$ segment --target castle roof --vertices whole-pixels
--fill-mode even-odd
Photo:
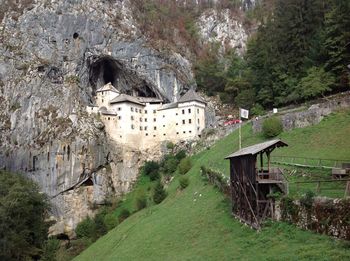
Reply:
[[[178,102],[181,103],[193,101],[195,101],[206,104],[206,103],[203,98],[198,95],[193,89],[191,89],[188,91],[181,97],[180,98]]]
[[[110,83],[107,84],[96,90],[96,92],[109,91],[115,92],[117,93],[121,93]]]
[[[159,111],[169,109],[176,108],[178,107],[178,103],[176,102],[177,103],[173,103],[163,104],[161,108],[157,110]]]
[[[152,97],[137,97],[138,100],[143,103],[160,103],[164,101],[158,98]]]
[[[140,102],[137,98],[126,94],[120,94],[120,95],[110,101],[110,104],[113,104],[127,102],[136,104],[140,105],[145,106],[144,104]]]

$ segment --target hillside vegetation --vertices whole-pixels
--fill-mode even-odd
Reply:
[[[238,148],[238,133],[234,132],[208,149],[192,157],[193,167],[186,175],[190,180],[189,186],[183,190],[178,190],[178,176],[173,180],[167,189],[168,196],[161,204],[152,206],[142,210],[132,215],[114,229],[94,243],[74,260],[233,260],[350,260],[350,250],[349,243],[298,229],[291,225],[283,223],[267,223],[259,233],[246,227],[230,216],[230,205],[220,192],[203,181],[200,175],[200,167],[205,166],[217,169],[228,175],[228,163],[223,158]],[[350,141],[346,137],[350,130],[350,111],[343,111],[328,117],[316,126],[285,132],[279,136],[291,146],[278,150],[282,155],[301,155],[317,157],[329,157],[343,159],[350,158]],[[262,136],[252,134],[250,124],[242,128],[243,138],[243,147],[265,140]],[[129,205],[132,198],[133,192],[128,195]]]

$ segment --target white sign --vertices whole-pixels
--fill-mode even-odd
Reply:
[[[277,108],[273,108],[273,112],[274,114],[278,112],[278,109]]]
[[[249,110],[241,109],[240,110],[240,117],[243,118],[248,119],[249,117]]]

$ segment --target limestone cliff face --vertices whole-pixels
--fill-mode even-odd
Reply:
[[[0,167],[16,172],[23,173],[37,182],[45,193],[49,195],[53,205],[52,214],[57,223],[52,228],[52,234],[66,233],[70,234],[78,222],[88,215],[92,215],[94,211],[92,205],[103,204],[108,196],[122,194],[130,189],[130,185],[136,180],[138,169],[147,156],[138,151],[111,142],[104,129],[104,125],[98,118],[88,116],[85,110],[86,105],[90,104],[97,88],[103,84],[110,82],[124,93],[137,93],[147,96],[156,96],[168,101],[174,101],[183,91],[192,87],[194,82],[190,63],[178,53],[162,53],[149,47],[138,28],[128,7],[129,1],[97,1],[89,0],[45,1],[33,0],[30,6],[14,16],[7,11],[0,25]]]

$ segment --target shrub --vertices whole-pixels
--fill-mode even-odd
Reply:
[[[127,209],[122,209],[121,212],[118,217],[119,223],[120,223],[126,219],[130,216],[130,211]]]
[[[78,224],[75,230],[76,234],[78,238],[93,238],[95,233],[95,225],[93,220],[89,217],[86,218]]]
[[[169,141],[166,145],[167,149],[169,150],[173,150],[175,146],[174,143],[170,142]]]
[[[43,250],[43,253],[40,260],[45,261],[49,261],[56,260],[56,253],[57,251],[60,247],[60,241],[57,239],[53,238],[49,238],[45,243]]]
[[[110,230],[112,229],[118,225],[118,220],[113,213],[109,213],[104,216],[104,222],[108,232]]]
[[[181,160],[179,165],[178,167],[179,173],[183,175],[185,174],[191,169],[192,165],[191,159],[188,157],[186,158],[185,158]]]
[[[164,189],[163,184],[162,186],[161,182],[158,182],[155,187],[153,197],[153,201],[157,204],[161,203],[166,197],[167,195],[166,191]]]
[[[160,177],[160,176],[159,172],[151,172],[149,175],[151,181],[154,181],[159,179]]]
[[[261,115],[265,114],[264,108],[259,104],[258,103],[254,105],[251,109],[251,114],[255,116]]]
[[[164,162],[164,167],[163,165],[164,171],[165,173],[170,174],[171,174],[176,171],[178,163],[178,161],[175,157],[171,156],[172,157],[168,157]]]
[[[276,136],[280,134],[283,130],[283,128],[282,123],[280,119],[276,117],[271,117],[273,118],[266,119],[263,123],[262,129],[263,131],[263,135],[268,138],[271,138]]]
[[[184,158],[186,157],[186,153],[185,150],[179,150],[181,151],[177,152],[175,156],[178,161],[180,161]]]
[[[180,190],[181,188],[181,190],[186,188],[189,184],[189,180],[188,177],[182,176],[181,176],[179,180]]]
[[[145,194],[146,193],[140,192],[136,199],[136,208],[137,210],[141,210],[147,207],[147,198]]]
[[[150,176],[156,172],[158,172],[160,167],[158,163],[154,161],[146,161],[142,169],[142,173],[147,176]]]

